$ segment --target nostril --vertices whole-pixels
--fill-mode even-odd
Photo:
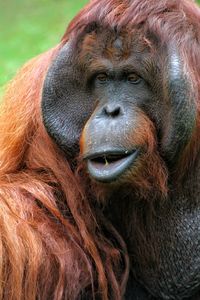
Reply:
[[[121,113],[121,107],[119,106],[112,106],[106,105],[108,106],[104,107],[103,112],[104,110],[104,114],[106,114],[106,115],[114,118],[119,116]]]

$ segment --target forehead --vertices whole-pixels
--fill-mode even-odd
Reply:
[[[120,61],[129,59],[129,57],[134,56],[142,55],[149,52],[151,48],[151,43],[139,30],[135,30],[129,33],[128,30],[117,33],[113,30],[109,30],[105,28],[87,34],[84,36],[80,46],[80,56],[84,61],[88,61],[101,58],[107,59],[111,61]]]

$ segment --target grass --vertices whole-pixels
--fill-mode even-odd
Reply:
[[[24,0],[7,0],[1,2],[0,17],[0,91],[6,82],[12,78],[20,66],[29,59],[57,44],[63,34],[68,23],[73,17],[89,0],[30,0],[32,1]]]
[[[87,0],[30,0],[32,1],[24,0],[7,0],[5,1],[1,1],[0,18],[0,93],[2,92],[2,88],[7,81],[11,79],[22,64],[29,59],[55,45],[59,41],[63,34],[68,23],[78,11],[82,7],[89,1]]]

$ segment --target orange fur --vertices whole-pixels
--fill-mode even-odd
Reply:
[[[90,207],[79,179],[75,177],[62,153],[51,141],[43,128],[40,111],[40,97],[42,82],[49,64],[59,47],[58,46],[28,63],[18,74],[15,80],[10,83],[1,111],[0,126],[0,159],[1,163],[0,176],[0,196],[1,200],[0,215],[1,239],[0,255],[4,258],[0,266],[1,281],[0,290],[0,297],[13,300],[30,299],[64,299],[76,299],[83,290],[91,285],[94,293],[94,282],[97,281],[99,291],[102,295],[102,299],[107,299],[110,292],[116,299],[120,299],[125,283],[123,278],[120,286],[118,286],[114,273],[121,255],[117,249],[111,245],[101,233],[101,227]],[[116,233],[115,234],[120,246],[126,251],[123,243]],[[98,278],[94,279],[93,268],[97,270]],[[57,203],[56,193],[60,194],[60,203]],[[108,286],[109,277],[114,287]],[[59,206],[63,207],[61,212]]]

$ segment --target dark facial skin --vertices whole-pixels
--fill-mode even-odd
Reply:
[[[140,105],[152,98],[152,93],[144,79],[138,75],[135,66],[134,61],[125,60],[121,63],[104,59],[99,65],[99,69],[92,79],[91,88],[97,103],[96,108],[85,128],[82,137],[81,143],[83,156],[88,160],[88,170],[92,177],[99,181],[106,182],[110,182],[115,180],[127,170],[135,161],[140,154],[144,149],[146,145],[137,145],[131,138],[134,134],[134,130],[138,125],[140,117],[137,107],[139,102]]]
[[[126,172],[146,148],[145,142],[139,145],[135,136],[136,128],[141,126],[142,120],[140,110],[155,97],[153,90],[149,83],[149,75],[155,71],[150,68],[154,61],[149,59],[150,53],[138,35],[131,39],[124,33],[118,35],[108,32],[106,45],[102,49],[102,44],[105,39],[105,31],[97,33],[92,33],[84,37],[81,44],[77,46],[78,51],[72,50],[74,44],[70,42],[62,48],[58,56],[53,63],[48,73],[44,84],[42,105],[43,119],[48,132],[68,155],[74,157],[79,154],[79,140],[81,145],[81,153],[83,158],[88,161],[88,167],[92,177],[103,182],[113,182]]]
[[[145,66],[146,60],[149,54],[143,43],[136,44],[137,36],[135,40],[130,40],[126,33],[119,36],[107,35],[107,43],[105,48],[99,47],[102,43],[102,36],[100,33],[100,37],[90,36],[90,45],[97,39],[100,45],[93,49],[88,53],[84,48],[86,43],[83,43],[83,59],[90,56],[90,63],[88,66],[88,77],[87,81],[96,104],[95,109],[84,129],[81,138],[81,152],[84,158],[87,162],[87,167],[91,177],[100,182],[108,183],[116,181],[123,176],[130,167],[134,165],[138,158],[146,149],[145,143],[141,144],[137,142],[135,132],[142,122],[142,117],[140,113],[141,107],[147,102],[153,100],[153,94],[148,82],[144,79],[147,66]],[[93,53],[95,48],[98,53]]]
[[[44,84],[42,105],[43,119],[48,132],[69,157],[76,157],[79,153],[79,143],[81,143],[81,154],[89,163],[88,167],[92,177],[102,182],[110,182],[119,178],[137,159],[145,151],[146,143],[138,144],[134,131],[143,123],[141,111],[153,122],[157,132],[157,136],[161,144],[161,151],[167,162],[172,164],[188,139],[193,129],[195,117],[195,109],[191,106],[185,109],[185,100],[187,96],[187,81],[182,77],[181,62],[176,51],[170,49],[168,71],[165,66],[167,54],[165,49],[152,53],[151,49],[145,44],[144,40],[137,31],[132,39],[127,33],[116,34],[108,31],[105,38],[105,32],[101,30],[97,32],[93,32],[84,36],[77,46],[74,41],[69,42],[61,50],[49,70]],[[163,93],[163,72],[168,73],[169,80],[166,84],[172,96],[172,100]],[[171,126],[167,125],[170,121]]]

